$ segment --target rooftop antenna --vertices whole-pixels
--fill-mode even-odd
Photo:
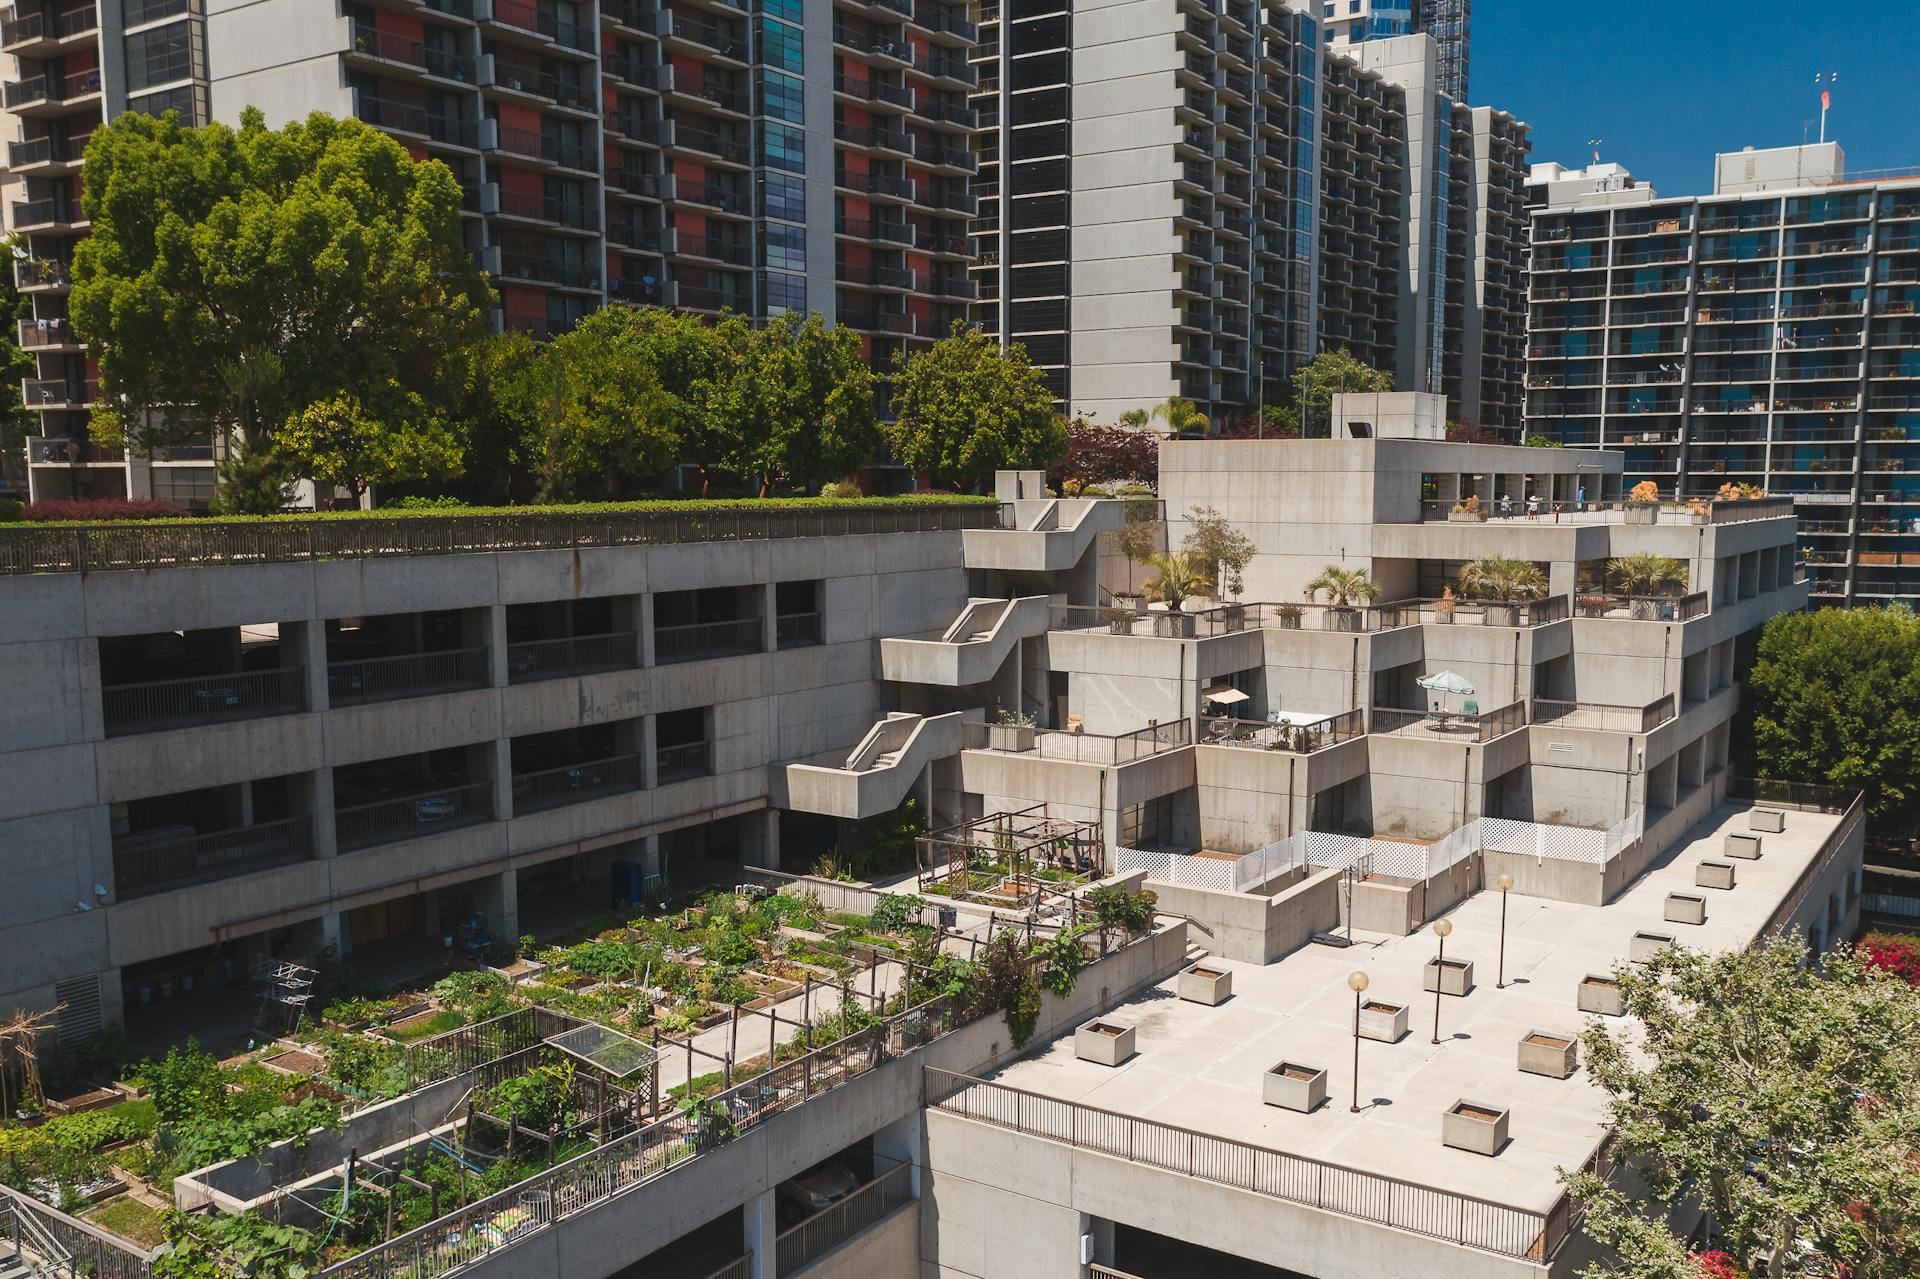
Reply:
[[[1591,153],[1592,162],[1597,165],[1600,161],[1600,148],[1603,144],[1605,140],[1600,138],[1589,138],[1587,144]]]
[[[1826,140],[1826,132],[1827,118],[1831,103],[1831,95],[1832,87],[1837,85],[1840,77],[1837,71],[1818,72],[1814,78],[1814,85],[1820,88],[1821,111],[1820,116],[1819,142],[1823,144]]]

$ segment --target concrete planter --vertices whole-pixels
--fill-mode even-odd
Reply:
[[[1697,895],[1678,893],[1670,893],[1665,900],[1664,918],[1670,922],[1692,925],[1702,925],[1705,921],[1705,898]]]
[[[1634,934],[1630,942],[1629,960],[1636,963],[1643,963],[1674,944],[1675,939],[1672,935],[1643,931]]]
[[[1130,611],[1137,615],[1147,612],[1147,601],[1144,595],[1124,593],[1115,593],[1112,598],[1112,607]]]
[[[1231,972],[1221,968],[1209,966],[1203,963],[1185,969],[1179,975],[1177,985],[1178,998],[1215,1007],[1232,995]]]
[[[1367,1001],[1362,1004],[1359,1016],[1359,1034],[1361,1038],[1387,1043],[1396,1043],[1408,1033],[1409,1006],[1392,1004],[1379,1001]]]
[[[1483,626],[1513,627],[1518,625],[1517,607],[1513,604],[1505,602],[1490,602],[1485,605]]]
[[[1448,511],[1448,522],[1471,523],[1484,523],[1488,519],[1486,512],[1460,512]]]
[[[1629,615],[1632,620],[1659,620],[1659,601],[1652,598],[1636,597],[1629,600]]]
[[[1095,1020],[1076,1029],[1074,1039],[1075,1054],[1078,1059],[1110,1067],[1118,1066],[1135,1054],[1135,1028],[1108,1021]]]
[[[1326,1101],[1327,1093],[1327,1070],[1283,1061],[1271,1068],[1263,1077],[1263,1099],[1265,1104],[1304,1113],[1311,1113]]]
[[[1442,1143],[1448,1147],[1492,1157],[1509,1141],[1509,1111],[1484,1104],[1460,1100],[1443,1113]]]
[[[1735,867],[1729,862],[1701,861],[1696,870],[1696,886],[1700,887],[1721,890],[1732,890],[1735,886]]]
[[[1195,618],[1184,613],[1166,612],[1156,614],[1154,620],[1154,634],[1159,637],[1184,639],[1193,638],[1196,632]]]
[[[1758,860],[1762,853],[1762,840],[1759,835],[1730,832],[1724,838],[1723,853],[1726,857],[1747,860]]]
[[[1324,615],[1323,628],[1328,631],[1349,633],[1358,632],[1361,628],[1362,613],[1356,608],[1335,606],[1327,609]]]
[[[1753,831],[1772,833],[1780,833],[1784,831],[1786,814],[1783,810],[1762,809],[1756,808],[1749,812],[1749,829]]]
[[[1711,522],[1711,517],[1710,513],[1696,513],[1690,512],[1689,517],[1690,523],[1696,526],[1708,526]]]
[[[1430,992],[1438,992],[1450,996],[1465,997],[1473,987],[1473,962],[1463,960],[1428,960],[1423,969],[1423,990]]]
[[[1623,995],[1619,984],[1614,978],[1598,975],[1590,975],[1582,979],[1577,988],[1577,1007],[1582,1012],[1605,1016],[1623,1016]]]
[[[1657,523],[1659,512],[1658,505],[1639,505],[1629,504],[1625,509],[1625,522],[1630,525],[1652,525]]]
[[[1027,752],[1034,750],[1036,729],[1029,725],[1014,725],[996,724],[990,726],[990,746],[996,750],[1014,752]]]
[[[1578,1040],[1571,1035],[1534,1031],[1523,1037],[1518,1044],[1517,1066],[1519,1071],[1564,1080],[1577,1068]]]
[[[1437,607],[1434,612],[1434,620],[1435,624],[1448,625],[1454,624],[1456,611],[1453,605]]]
[[[1278,627],[1282,629],[1300,629],[1303,615],[1303,611],[1295,607],[1280,606],[1275,609],[1273,615],[1277,620]]]

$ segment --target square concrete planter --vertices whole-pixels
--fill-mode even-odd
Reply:
[[[1324,630],[1338,632],[1358,632],[1361,628],[1361,611],[1355,608],[1344,606],[1329,606],[1324,613],[1322,625]]]
[[[1113,1022],[1097,1020],[1083,1025],[1076,1030],[1074,1040],[1075,1054],[1081,1060],[1112,1067],[1122,1064],[1135,1053],[1135,1028]]]
[[[1447,518],[1448,522],[1484,524],[1488,519],[1486,512],[1474,511],[1449,511]]]
[[[1282,1061],[1263,1075],[1263,1099],[1265,1104],[1304,1113],[1311,1113],[1326,1101],[1327,1094],[1327,1073],[1325,1069]]]
[[[1748,860],[1758,860],[1762,855],[1762,840],[1759,835],[1734,832],[1728,832],[1724,838],[1723,853],[1726,857]]]
[[[1392,1004],[1381,1001],[1364,1001],[1359,1016],[1359,1037],[1380,1042],[1396,1043],[1408,1033],[1409,1006]]]
[[[1680,893],[1669,893],[1665,901],[1664,918],[1670,922],[1692,925],[1704,925],[1706,900],[1703,896]]]
[[[1514,604],[1505,602],[1489,602],[1484,606],[1483,625],[1493,627],[1513,627],[1518,625],[1518,610]]]
[[[1569,1077],[1577,1067],[1578,1041],[1573,1035],[1538,1031],[1532,1031],[1519,1041],[1517,1063],[1519,1071],[1560,1079]]]
[[[1729,862],[1701,861],[1696,868],[1696,887],[1731,891],[1735,886],[1735,867]]]
[[[1620,985],[1614,978],[1601,975],[1590,975],[1582,979],[1577,988],[1577,1007],[1582,1012],[1606,1016],[1621,1016],[1623,1012],[1623,997]]]
[[[1189,614],[1170,612],[1162,612],[1154,615],[1153,629],[1156,637],[1185,639],[1194,637],[1196,633],[1196,619]]]
[[[1180,973],[1177,984],[1177,994],[1182,1000],[1216,1006],[1232,995],[1231,972],[1202,963],[1191,966]]]
[[[1749,830],[1770,833],[1780,833],[1784,831],[1786,813],[1781,810],[1762,809],[1756,808],[1749,812]]]
[[[1018,753],[1033,751],[1037,732],[1032,725],[995,724],[990,726],[990,745],[993,750]]]
[[[1423,990],[1430,992],[1438,991],[1448,996],[1465,997],[1473,987],[1473,962],[1464,960],[1428,960],[1423,969]]]
[[[1674,944],[1675,939],[1672,935],[1643,931],[1634,934],[1631,940],[1629,957],[1632,962],[1643,963]]]
[[[1629,504],[1625,509],[1625,522],[1629,525],[1652,525],[1657,523],[1660,508],[1656,505],[1641,505]]]
[[[1509,1110],[1459,1099],[1443,1115],[1443,1144],[1450,1147],[1487,1156],[1495,1156],[1509,1139]]]

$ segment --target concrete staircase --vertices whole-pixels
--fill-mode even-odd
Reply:
[[[985,683],[997,675],[1019,641],[1045,634],[1050,621],[1051,597],[1031,596],[1008,600],[974,599],[938,638],[881,638],[882,678],[894,681],[944,687],[967,687]]]
[[[975,710],[928,717],[905,714],[892,715],[876,724],[839,766],[816,762],[787,764],[777,772],[773,802],[791,810],[854,819],[871,817],[896,809],[919,782],[926,768],[935,760],[957,756],[965,745],[965,721],[983,719],[983,712]]]
[[[1094,545],[1099,533],[1117,531],[1124,523],[1127,501],[1117,499],[1049,498],[1013,502],[1012,528],[967,529],[963,533],[963,553],[967,568],[1038,573],[1057,573],[1075,568]]]

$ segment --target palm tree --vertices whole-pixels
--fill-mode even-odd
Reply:
[[[1306,585],[1305,594],[1310,603],[1324,593],[1332,607],[1339,609],[1351,609],[1357,603],[1377,603],[1381,594],[1379,586],[1371,580],[1366,567],[1349,570],[1331,564],[1324,567],[1322,573]]]
[[[1492,556],[1473,560],[1463,566],[1458,579],[1461,592],[1471,597],[1507,602],[1531,601],[1543,598],[1549,591],[1548,579],[1533,562],[1512,557]]]
[[[1206,431],[1210,422],[1195,402],[1178,396],[1173,396],[1153,408],[1151,416],[1165,421],[1170,434],[1177,436],[1188,430]]]
[[[1149,424],[1150,416],[1147,410],[1135,408],[1121,413],[1118,420],[1121,426],[1131,429],[1144,429]]]
[[[1607,562],[1607,574],[1628,596],[1669,594],[1685,588],[1688,582],[1688,566],[1679,559],[1644,552],[1611,559]]]
[[[1150,598],[1165,603],[1169,612],[1178,613],[1185,599],[1211,591],[1214,583],[1203,567],[1188,552],[1163,552],[1148,556],[1145,562],[1157,572],[1144,586]]]

